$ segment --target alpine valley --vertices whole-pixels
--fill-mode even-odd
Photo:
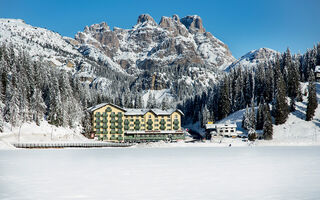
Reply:
[[[104,102],[111,102],[123,107],[150,108],[160,107],[164,109],[179,107],[185,114],[184,124],[191,124],[199,122],[202,126],[208,121],[221,120],[233,113],[245,109],[248,105],[254,108],[262,103],[276,105],[279,87],[283,87],[283,94],[295,102],[301,102],[303,92],[300,83],[308,81],[316,65],[320,65],[320,44],[315,46],[304,54],[291,55],[290,50],[282,53],[266,48],[251,51],[237,60],[232,55],[227,45],[205,30],[201,18],[196,15],[181,18],[176,15],[169,17],[162,17],[158,24],[149,14],[143,14],[138,17],[137,22],[131,29],[110,28],[106,22],[87,26],[73,38],[65,37],[53,31],[30,25],[19,19],[0,19],[0,131],[21,125],[26,122],[33,122],[39,125],[44,121],[59,127],[80,128],[83,133],[90,132],[90,114],[85,110],[89,107]],[[278,79],[285,84],[280,86]]]

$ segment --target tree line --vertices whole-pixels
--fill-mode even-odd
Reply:
[[[288,117],[289,113],[295,111],[296,102],[301,102],[303,94],[308,94],[308,102],[306,116],[306,120],[312,120],[317,104],[314,72],[315,66],[320,65],[320,43],[308,50],[302,55],[298,54],[292,55],[289,48],[282,54],[277,55],[275,58],[267,62],[258,64],[257,67],[251,68],[243,66],[232,69],[229,73],[225,74],[219,82],[200,95],[197,95],[184,101],[177,106],[185,113],[184,124],[194,123],[200,121],[202,128],[209,121],[217,121],[226,117],[230,114],[236,111],[247,108],[244,114],[243,127],[254,134],[256,132],[251,130],[264,130],[266,139],[272,139],[272,116],[276,125],[285,123]],[[300,83],[309,81],[308,91],[302,91]],[[258,113],[254,110],[258,106]]]

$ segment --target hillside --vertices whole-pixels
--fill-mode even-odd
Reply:
[[[273,129],[274,131],[273,136],[273,140],[269,141],[257,141],[256,143],[259,145],[304,145],[315,144],[320,145],[320,106],[318,106],[316,110],[314,119],[311,121],[305,121],[306,110],[307,104],[307,98],[305,95],[303,98],[303,102],[297,102],[296,107],[296,111],[290,113],[288,119],[284,124],[280,125],[273,125]],[[227,121],[237,124],[237,129],[244,131],[241,126],[242,122],[242,117],[245,109],[236,112],[230,115],[226,118],[217,122],[218,123],[224,123]],[[320,103],[320,83],[317,83],[317,98]],[[303,89],[307,87],[307,84],[303,84]]]
[[[259,65],[268,64],[268,62],[273,61],[277,55],[280,55],[280,52],[267,48],[259,48],[261,49],[253,50],[251,51],[246,54],[236,61],[234,62],[225,69],[225,71],[229,72],[232,69],[236,69],[240,67],[242,68],[253,69]]]
[[[70,71],[73,75],[78,77],[92,88],[99,91],[114,101],[125,93],[130,102],[139,97],[145,96],[151,90],[167,91],[165,95],[173,104],[206,90],[218,81],[221,72],[235,60],[227,46],[210,33],[206,31],[199,16],[187,16],[180,19],[176,14],[171,17],[162,17],[158,24],[149,14],[143,14],[138,17],[137,22],[132,29],[110,28],[106,22],[86,26],[83,32],[78,32],[74,38],[64,37],[57,33],[46,29],[26,24],[22,19],[0,19],[0,43],[14,47],[17,53],[24,51],[35,61],[40,61],[50,67],[56,67]],[[157,98],[157,104],[162,103]]]

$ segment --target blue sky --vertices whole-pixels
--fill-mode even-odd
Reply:
[[[307,48],[312,48],[313,45],[320,41],[320,0],[245,0],[241,1],[233,0],[215,1],[189,0],[177,1],[162,0],[156,1],[149,0],[137,1],[132,0],[120,1],[104,1],[100,0],[94,1],[76,0],[78,1],[64,0],[47,1],[41,0],[0,0],[0,18],[18,18],[23,19],[29,24],[50,29],[59,33],[65,36],[74,37],[75,33],[83,30],[84,26],[106,21],[111,28],[115,26],[123,28],[131,28],[136,22],[139,15],[143,13],[149,13],[159,23],[161,16],[171,16],[177,13],[180,17],[197,14],[202,18],[205,29],[229,46],[233,55],[238,58],[251,50],[263,47],[271,48],[282,52],[288,47],[295,53],[299,52],[304,53]]]

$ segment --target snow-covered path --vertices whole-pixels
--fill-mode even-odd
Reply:
[[[257,199],[261,200],[266,199],[274,200],[285,199],[320,199],[319,189],[320,185],[320,147],[261,147],[189,148],[120,148],[90,149],[34,150],[0,151],[0,199],[94,199],[184,199],[217,199]]]

